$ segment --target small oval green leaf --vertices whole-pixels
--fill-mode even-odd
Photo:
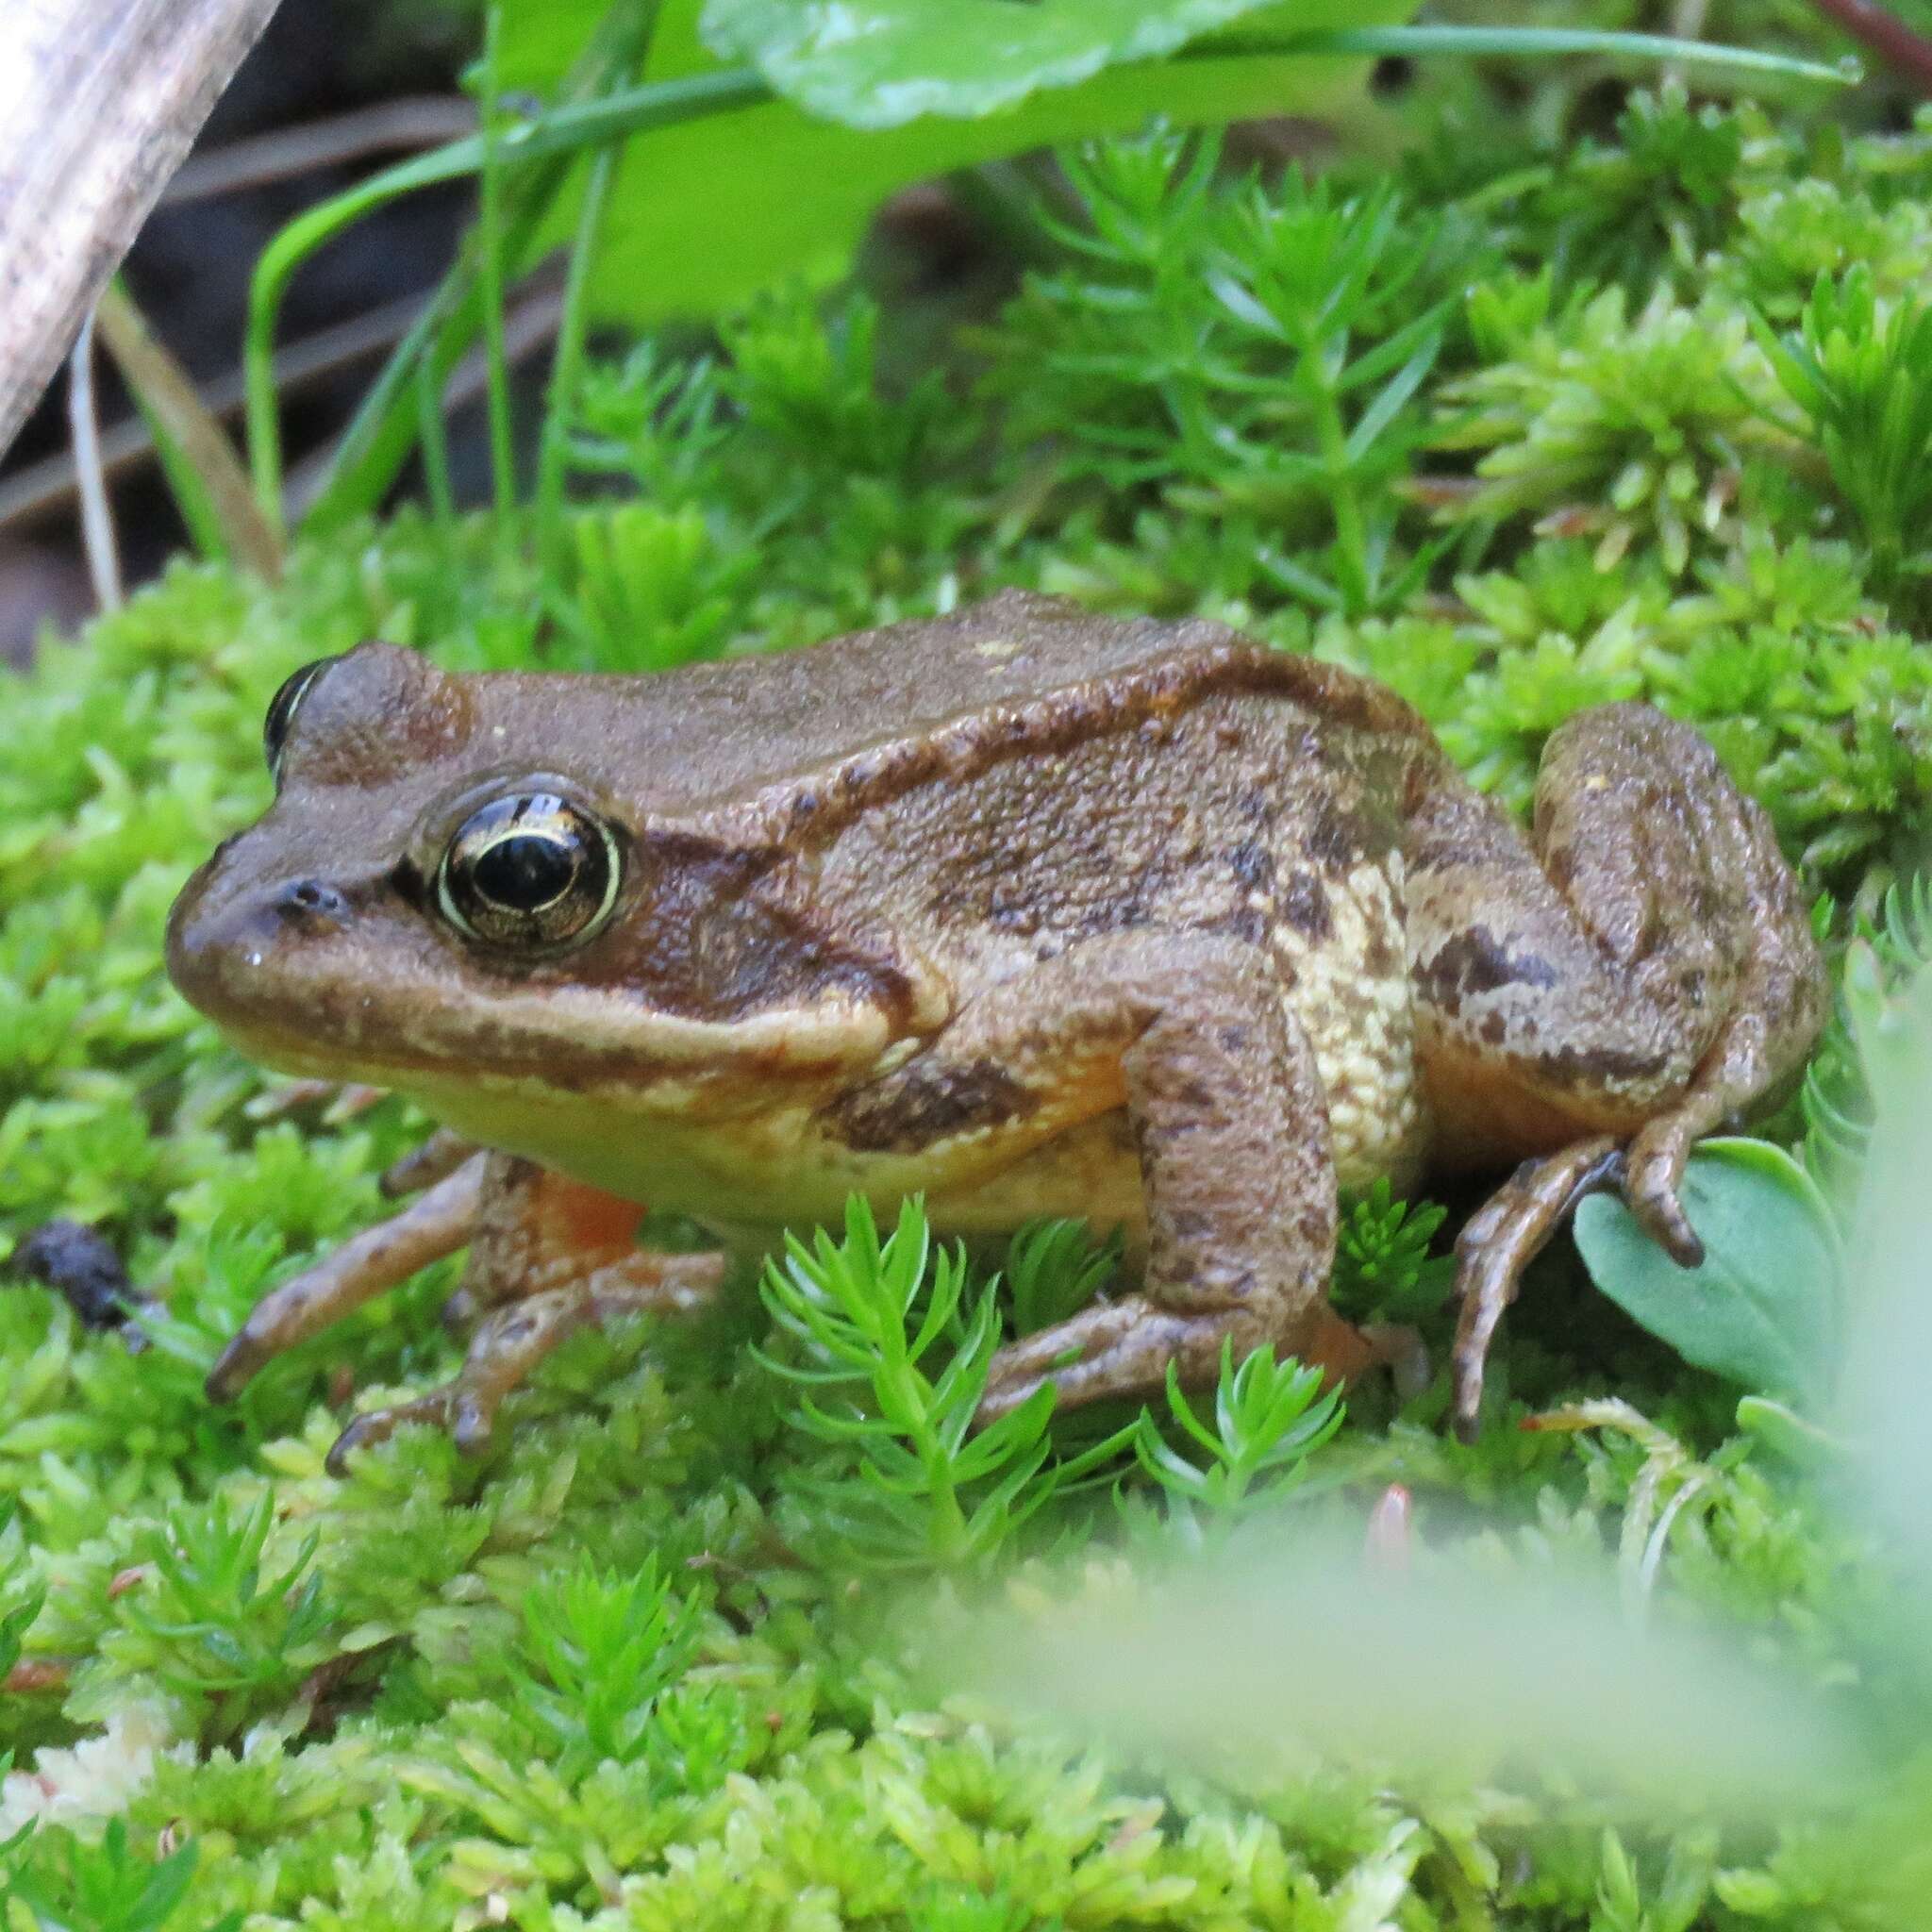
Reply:
[[[1817,1411],[1828,1389],[1837,1352],[1840,1259],[1829,1216],[1812,1182],[1784,1150],[1758,1140],[1707,1141],[1691,1156],[1681,1192],[1686,1210],[1706,1245],[1706,1260],[1694,1271],[1679,1267],[1647,1237],[1623,1201],[1609,1195],[1591,1196],[1577,1209],[1574,1232],[1577,1246],[1599,1290],[1687,1360],[1753,1392],[1789,1397],[1801,1411]]]

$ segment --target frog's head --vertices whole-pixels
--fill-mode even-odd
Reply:
[[[924,1024],[941,989],[891,946],[815,902],[805,865],[728,802],[699,805],[704,734],[680,698],[679,678],[442,673],[412,651],[369,643],[294,674],[273,700],[264,735],[276,799],[258,824],[225,841],[190,881],[171,913],[166,958],[175,985],[245,1051],[277,1068],[401,1088],[454,1119],[470,1092],[537,1099],[601,1092],[655,1110],[770,1105],[774,1089],[846,1075]]]

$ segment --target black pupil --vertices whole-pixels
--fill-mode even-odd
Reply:
[[[472,871],[473,884],[483,896],[499,907],[521,911],[537,911],[548,906],[569,890],[578,865],[575,846],[548,834],[518,831],[498,841],[475,858]]]

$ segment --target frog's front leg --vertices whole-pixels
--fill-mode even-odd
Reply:
[[[1491,803],[1452,781],[1424,798],[1409,827],[1407,895],[1419,1047],[1437,1122],[1438,1157],[1470,1166],[1527,1156],[1510,1181],[1466,1227],[1457,1246],[1462,1310],[1456,1353],[1457,1426],[1474,1429],[1488,1343],[1525,1266],[1591,1187],[1618,1186],[1651,1236],[1687,1268],[1703,1257],[1677,1193],[1690,1145],[1800,1067],[1824,1018],[1828,986],[1804,906],[1762,809],[1734,790],[1709,746],[1691,729],[1634,703],[1584,711],[1551,736],[1541,769],[1529,839]]]
[[[452,1381],[414,1400],[357,1417],[331,1450],[328,1466],[339,1474],[350,1449],[383,1439],[404,1422],[420,1421],[452,1428],[459,1446],[474,1454],[487,1447],[501,1401],[575,1328],[630,1311],[687,1312],[715,1290],[724,1274],[724,1257],[716,1254],[674,1255],[640,1250],[634,1241],[644,1209],[515,1156],[475,1151],[409,1207],[348,1241],[263,1299],[209,1374],[211,1398],[230,1400],[266,1359],[308,1338],[434,1260],[468,1245],[464,1277],[444,1313],[463,1323],[481,1314],[461,1371]],[[458,1150],[443,1141],[417,1174],[446,1165]]]
[[[943,1167],[947,1124],[972,1135],[1001,1132],[1000,1121],[958,1122],[947,1099],[975,1091],[974,1069],[1000,1069],[1000,1096],[1011,1124],[1045,1117],[1069,1125],[1124,1107],[1137,1153],[1146,1209],[1148,1251],[1142,1291],[1096,1307],[1003,1350],[995,1359],[980,1414],[987,1421],[1017,1405],[1049,1378],[1065,1405],[1158,1391],[1172,1362],[1186,1382],[1212,1381],[1226,1341],[1240,1354],[1264,1341],[1346,1372],[1367,1365],[1376,1351],[1329,1311],[1324,1297],[1336,1241],[1337,1207],[1326,1104],[1313,1058],[1265,951],[1224,933],[1127,934],[1085,943],[983,993],[927,1052],[834,1111],[847,1139],[925,1149]]]
[[[477,1225],[491,1157],[476,1151],[406,1208],[340,1243],[314,1264],[279,1286],[256,1306],[209,1372],[206,1387],[210,1401],[231,1401],[268,1360],[327,1328],[424,1268],[467,1246]]]

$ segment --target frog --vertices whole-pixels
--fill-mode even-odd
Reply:
[[[1465,1437],[1479,1428],[1488,1351],[1526,1269],[1587,1191],[1610,1188],[1682,1267],[1703,1258],[1679,1192],[1692,1143],[1788,1085],[1822,1027],[1828,990],[1811,922],[1769,820],[1693,728],[1637,701],[1579,710],[1546,739],[1527,825],[1465,777],[1415,709],[1383,684],[1205,619],[1108,615],[1024,591],[788,651],[641,674],[441,670],[423,652],[374,641],[295,673],[270,706],[264,735],[275,801],[193,874],[170,913],[166,962],[175,986],[242,1053],[291,1074],[401,1092],[437,1126],[383,1183],[405,1206],[270,1291],[209,1373],[210,1398],[231,1400],[260,1367],[440,1257],[469,1250],[448,1316],[471,1339],[451,1381],[351,1420],[330,1462],[418,1421],[485,1451],[505,1399],[570,1332],[628,1314],[694,1311],[717,1295],[731,1254],[782,1227],[839,1219],[855,1194],[885,1212],[915,1194],[941,1238],[983,1241],[1047,1215],[1118,1230],[1126,1272],[1109,1293],[994,1356],[976,1419],[990,1423],[1051,1385],[1063,1407],[1213,1381],[1224,1357],[1267,1345],[1346,1382],[1400,1355],[1388,1331],[1347,1323],[1328,1301],[1341,1199],[1381,1179],[1405,1191],[1428,1174],[1506,1174],[1457,1241],[1451,1418]],[[658,1252],[639,1238],[651,1210],[716,1230],[716,1251]]]

